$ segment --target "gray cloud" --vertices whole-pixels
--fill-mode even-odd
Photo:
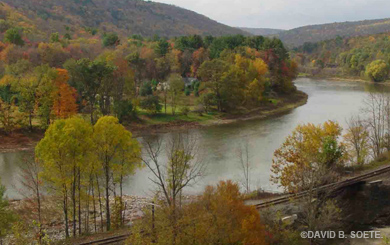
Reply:
[[[156,0],[160,2],[171,4],[197,12],[220,22],[232,26],[289,29],[306,25],[370,19],[390,18],[390,0]]]

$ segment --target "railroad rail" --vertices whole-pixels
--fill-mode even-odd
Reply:
[[[390,166],[387,166],[355,177],[337,182],[321,186],[317,188],[314,190],[319,191],[327,189],[331,189],[335,190],[347,187],[368,179],[377,176],[390,172]],[[289,202],[292,199],[299,199],[305,196],[310,192],[308,191],[304,191],[296,194],[290,194],[258,204],[254,205],[257,209],[259,209],[272,206]]]
[[[112,244],[116,244],[124,242],[129,236],[129,234],[124,234],[126,235],[115,236],[98,240],[91,241],[89,242],[85,242],[78,245],[99,245]]]
[[[390,172],[390,165],[358,176],[341,181],[321,186],[315,189],[318,191],[334,188],[332,189],[334,190],[347,187],[360,182],[376,176],[382,175],[382,174]],[[307,195],[310,191],[305,191],[295,194],[291,194],[278,198],[261,203],[253,206],[259,209],[276,205],[289,202],[292,199],[298,199],[303,197]],[[98,245],[113,244],[122,243],[128,238],[129,234],[124,235],[115,236],[108,238],[87,242],[78,245],[89,245],[94,244]]]

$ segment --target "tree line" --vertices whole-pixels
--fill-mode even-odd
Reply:
[[[338,37],[334,39],[315,43],[306,43],[299,47],[294,49],[293,54],[294,58],[302,67],[302,71],[313,75],[320,74],[334,76],[351,76],[364,78],[376,82],[380,82],[388,79],[389,71],[389,59],[390,50],[387,48],[389,43],[389,38],[387,34],[379,34],[375,35],[370,35],[346,38]]]
[[[20,128],[32,129],[38,127],[46,129],[54,120],[68,117],[77,114],[88,114],[93,124],[100,116],[112,115],[118,117],[121,122],[130,121],[135,118],[140,111],[153,115],[162,112],[175,114],[178,109],[184,113],[217,111],[231,113],[256,107],[278,95],[288,95],[296,91],[292,81],[297,76],[297,65],[290,59],[287,51],[280,40],[275,38],[234,36],[216,37],[209,36],[203,37],[196,35],[167,39],[156,37],[149,39],[136,35],[124,40],[114,33],[105,33],[99,36],[91,29],[89,36],[83,38],[53,33],[47,42],[32,43],[23,38],[22,27],[3,28],[4,38],[0,45],[0,116],[2,128],[7,132]],[[190,79],[189,83],[184,83],[183,79]]]

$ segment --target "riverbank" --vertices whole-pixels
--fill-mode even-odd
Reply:
[[[163,133],[175,131],[182,131],[202,127],[219,125],[235,123],[240,121],[244,121],[258,119],[264,119],[285,113],[307,103],[308,95],[300,91],[298,91],[291,95],[278,98],[278,100],[270,100],[269,103],[255,109],[249,111],[245,111],[245,113],[227,114],[210,113],[201,115],[195,112],[190,112],[187,116],[181,115],[173,116],[161,115],[157,115],[149,117],[143,116],[138,120],[127,125],[126,128],[132,132],[134,137],[140,137],[146,135]],[[20,130],[7,135],[0,134],[0,152],[12,152],[30,150],[34,148],[35,146],[44,135],[44,130],[30,132],[26,130]]]
[[[178,131],[204,127],[236,123],[242,121],[260,119],[264,119],[286,113],[291,110],[303,105],[307,103],[308,95],[302,91],[298,91],[292,95],[291,95],[278,98],[277,103],[270,102],[250,111],[246,111],[245,113],[225,114],[205,114],[201,116],[194,116],[199,119],[195,120],[190,120],[194,118],[194,117],[186,120],[181,117],[181,119],[158,123],[156,124],[146,124],[134,123],[126,127],[137,137],[147,135],[164,133],[174,131]]]
[[[146,210],[151,209],[154,204],[154,198],[150,197],[145,197],[125,195],[123,196],[124,208],[122,212],[124,223],[124,227],[120,229],[115,229],[109,232],[102,231],[102,226],[105,227],[105,218],[106,216],[105,209],[101,210],[97,202],[95,209],[89,206],[88,217],[88,222],[84,223],[82,228],[87,229],[84,224],[88,224],[88,231],[84,231],[85,235],[79,237],[66,239],[65,234],[65,225],[62,210],[57,207],[61,207],[62,203],[56,198],[52,196],[42,196],[41,205],[41,216],[43,228],[47,236],[53,244],[78,244],[87,242],[91,242],[91,239],[95,240],[100,238],[104,238],[123,233],[127,234],[129,228],[133,222],[143,217]],[[25,224],[33,227],[33,223],[38,219],[38,216],[36,208],[37,204],[34,199],[25,198],[20,200],[10,200],[9,203],[11,208]],[[182,200],[183,203],[189,203],[197,200],[198,196],[183,195]],[[5,238],[5,244],[14,244],[15,239],[11,234]],[[22,234],[27,237],[32,238],[37,234],[34,234],[34,228],[28,233]],[[110,198],[111,205],[114,206],[115,202],[114,198]],[[69,231],[71,235],[73,231],[72,225],[69,225]],[[84,216],[87,210],[83,209],[83,214]],[[72,224],[71,216],[69,222]],[[96,227],[95,224],[95,215],[96,217]]]
[[[64,224],[62,211],[57,208],[62,205],[59,201],[50,197],[42,197],[42,215],[43,228],[46,234],[52,242],[65,241],[65,224]],[[123,211],[123,215],[125,222],[126,227],[135,220],[142,218],[143,215],[146,208],[150,207],[150,203],[152,202],[152,198],[126,195],[122,197],[125,204],[125,208]],[[33,224],[34,220],[37,220],[37,213],[35,209],[36,204],[34,200],[28,199],[23,199],[21,200],[12,200],[9,202],[12,209],[27,225]],[[100,233],[101,223],[106,222],[100,218],[105,217],[105,213],[102,209],[102,216],[96,211],[96,220],[97,224],[95,228],[94,224],[92,207],[90,211],[91,215],[89,221],[89,234]],[[11,245],[14,238],[12,236],[8,236],[5,242],[9,241]],[[113,206],[114,204],[114,200],[113,198],[109,200]],[[24,234],[33,238],[34,234],[33,234]],[[72,234],[72,226],[70,226],[70,231]],[[98,204],[95,209],[99,210]],[[78,240],[83,238],[77,238]],[[191,197],[186,197],[187,199]]]
[[[25,151],[33,149],[37,143],[38,142],[42,139],[44,135],[44,131],[40,130],[38,130],[31,132],[27,130],[18,130],[9,134],[4,134],[0,133],[0,153],[8,152]]]
[[[358,82],[370,84],[380,84],[390,86],[390,80],[388,80],[381,82],[375,82],[361,78],[362,77],[344,76],[346,77],[339,76],[335,76],[317,75],[313,76],[306,74],[305,75],[301,75],[297,78],[306,78],[316,80],[325,80],[337,82]]]

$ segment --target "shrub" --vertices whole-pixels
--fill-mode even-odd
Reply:
[[[123,120],[133,115],[134,114],[133,105],[131,101],[129,100],[121,100],[123,101],[118,101],[114,106],[114,111],[116,115],[119,120],[119,122],[123,122]]]
[[[191,92],[189,87],[185,87],[185,94],[186,96],[190,96]]]
[[[149,81],[145,82],[141,85],[140,91],[140,95],[143,96],[148,96],[153,94],[152,85],[153,84]]]
[[[186,106],[184,106],[181,111],[183,112],[181,113],[185,116],[189,116],[188,115],[190,112],[190,108]]]
[[[155,114],[162,111],[162,106],[159,101],[159,98],[156,96],[149,95],[140,102],[140,106],[143,110],[144,109],[153,114]]]
[[[215,105],[215,98],[214,94],[210,93],[206,93],[208,94],[202,94],[198,100],[198,105],[200,105],[207,114],[210,111],[211,107]]]
[[[119,44],[120,42],[118,35],[115,33],[111,33],[109,34],[105,34],[103,37],[103,45],[106,47],[115,46]]]
[[[6,31],[4,38],[5,42],[11,43],[16,45],[23,46],[24,44],[24,42],[21,36],[20,31],[18,28],[11,28]]]
[[[382,60],[376,60],[369,64],[366,68],[366,76],[371,80],[375,82],[381,82],[387,79],[389,72],[389,68],[386,62]]]

